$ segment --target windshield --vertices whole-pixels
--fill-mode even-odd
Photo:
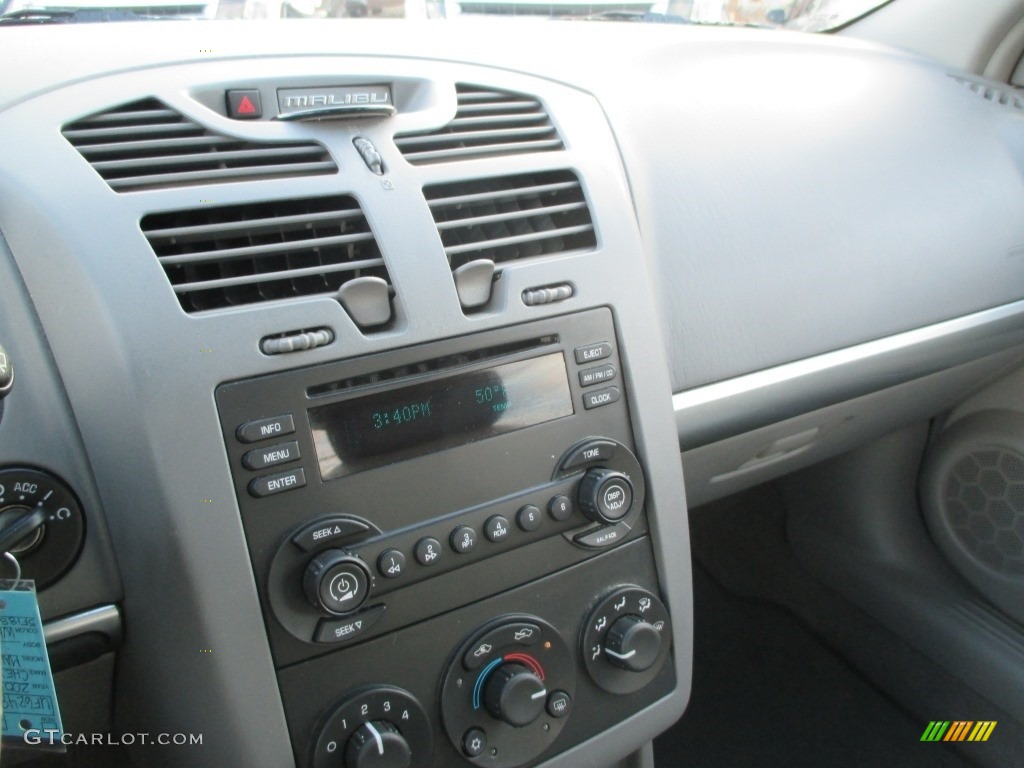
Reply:
[[[750,26],[791,29],[813,32],[833,30],[872,11],[892,0],[4,0],[0,0],[0,15],[8,22],[34,23],[108,21],[178,18],[251,20],[277,18],[408,18],[453,19],[464,16],[500,15],[662,23]]]

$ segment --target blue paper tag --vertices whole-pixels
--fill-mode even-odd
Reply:
[[[34,585],[31,581],[24,580],[15,584],[7,581],[0,593],[0,654],[2,658],[2,739],[7,745],[50,747],[62,748],[61,738],[63,731]]]

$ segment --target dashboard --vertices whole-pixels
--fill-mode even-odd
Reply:
[[[141,766],[612,765],[633,758],[683,713],[690,695],[694,624],[688,509],[828,458],[943,410],[1021,362],[1024,342],[1024,95],[908,52],[860,42],[773,32],[604,24],[522,22],[358,23],[127,23],[0,30],[5,74],[0,86],[0,341],[16,375],[0,411],[1,514],[11,521],[39,506],[49,516],[19,547],[22,570],[38,582],[40,607],[68,730],[202,733],[201,746],[137,745]]]

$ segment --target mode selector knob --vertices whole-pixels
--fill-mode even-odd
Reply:
[[[491,674],[484,691],[484,704],[491,715],[515,727],[523,727],[533,722],[544,710],[547,693],[546,687],[537,674],[525,665],[514,663],[509,663],[501,666]]]
[[[650,668],[657,660],[661,647],[661,635],[652,624],[635,615],[625,615],[613,622],[605,637],[605,653],[609,661],[616,666],[634,672],[642,672]]]
[[[370,586],[370,575],[360,559],[345,550],[329,549],[319,554],[311,560],[306,569],[303,579],[303,587],[308,600],[314,607],[334,615],[344,615],[356,610],[364,603],[368,595]]]
[[[593,468],[586,472],[579,485],[578,494],[579,505],[584,514],[594,522],[607,523],[615,523],[625,517],[630,510],[633,500],[633,487],[628,477],[621,472],[606,468]]]
[[[349,739],[345,754],[345,768],[407,768],[411,765],[412,753],[409,744],[394,725],[387,721],[379,720],[365,723],[358,728]]]

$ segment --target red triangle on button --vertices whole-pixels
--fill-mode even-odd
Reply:
[[[253,114],[256,112],[256,108],[248,96],[244,96],[239,104],[237,108],[237,114],[241,115],[244,114]]]

